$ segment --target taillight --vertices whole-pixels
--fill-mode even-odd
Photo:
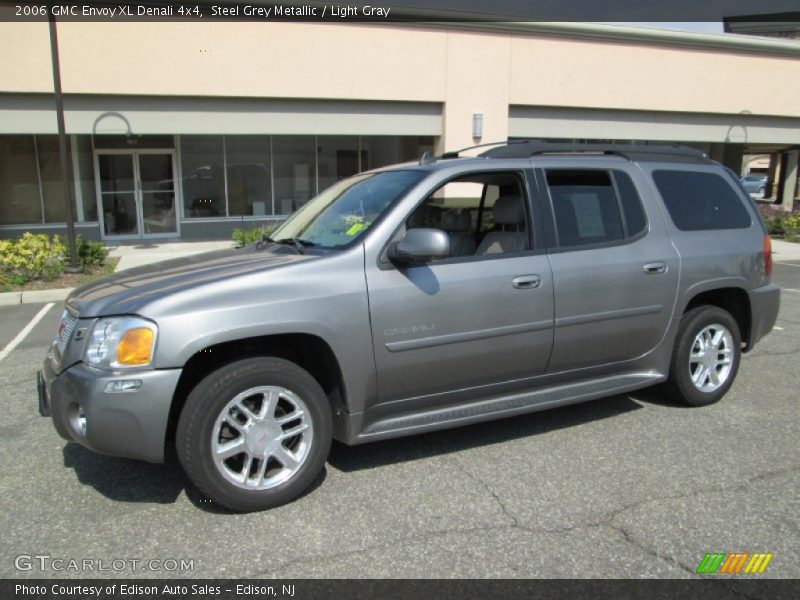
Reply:
[[[764,268],[765,273],[767,277],[771,276],[772,270],[772,256],[771,239],[769,235],[765,233],[763,240]]]

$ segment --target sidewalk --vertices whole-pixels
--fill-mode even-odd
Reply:
[[[800,261],[800,243],[792,243],[777,239],[772,239],[773,260],[777,262]]]
[[[183,242],[153,243],[130,245],[109,246],[110,250],[109,257],[119,257],[120,260],[115,270],[120,271],[164,260],[183,257],[219,249],[232,248],[235,242],[229,241],[204,241],[202,242]]]

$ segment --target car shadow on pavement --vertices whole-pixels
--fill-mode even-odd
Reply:
[[[67,443],[62,450],[64,466],[73,470],[81,483],[91,486],[104,496],[113,500],[127,502],[174,503],[188,482],[177,461],[168,459],[165,464],[154,464],[133,460],[97,454],[76,443]]]
[[[384,465],[417,460],[483,446],[506,442],[623,414],[643,407],[639,401],[641,392],[636,392],[635,400],[631,395],[620,395],[564,407],[446,430],[372,443],[368,445],[350,446],[335,442],[331,450],[328,461],[333,467],[345,472],[362,470]],[[646,404],[650,401],[642,398]]]
[[[174,504],[184,489],[191,503],[202,510],[214,514],[235,514],[234,512],[215,504],[190,482],[181,468],[173,445],[167,444],[165,460],[164,464],[155,464],[134,460],[97,454],[76,443],[67,443],[62,450],[64,466],[74,471],[80,483],[90,486],[107,498],[119,502],[142,502],[160,504]],[[301,497],[311,493],[322,484],[328,474],[324,468]]]

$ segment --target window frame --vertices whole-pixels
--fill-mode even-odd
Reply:
[[[544,211],[550,214],[545,217],[548,225],[547,236],[548,249],[550,253],[571,252],[607,248],[629,245],[645,237],[650,231],[650,219],[640,189],[636,184],[635,178],[626,170],[618,166],[610,167],[573,165],[553,167],[535,167],[536,184],[540,189],[540,197],[548,199],[543,204]],[[547,182],[547,171],[602,171],[607,173],[614,193],[623,231],[623,238],[604,242],[565,246],[560,243],[552,194],[550,192],[550,186]],[[618,170],[629,177],[636,193],[639,204],[645,219],[645,227],[638,233],[632,236],[630,234],[619,187],[615,174]]]
[[[477,175],[512,175],[517,177],[524,197],[523,199],[529,248],[520,252],[452,257],[403,266],[404,269],[456,264],[546,254],[545,231],[542,225],[545,217],[541,210],[538,189],[534,182],[532,168],[519,167],[515,168],[479,169],[461,172],[448,177],[425,191],[423,198],[407,211],[399,224],[387,238],[378,254],[378,267],[382,270],[400,270],[388,257],[389,246],[394,242],[402,240],[399,233],[405,229],[406,222],[417,209],[430,199],[431,195],[444,186],[466,176]],[[484,184],[479,206],[481,213],[485,201],[486,185]]]

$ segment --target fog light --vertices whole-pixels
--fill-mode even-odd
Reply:
[[[142,380],[136,379],[126,379],[124,380],[113,380],[108,382],[105,387],[105,393],[116,393],[138,391],[142,385]]]
[[[79,406],[77,416],[77,424],[81,434],[84,435],[86,434],[87,426],[86,416],[82,406]]]
[[[87,420],[85,412],[82,406],[77,403],[72,403],[68,409],[68,415],[70,426],[75,433],[80,436],[85,436],[87,429]]]

